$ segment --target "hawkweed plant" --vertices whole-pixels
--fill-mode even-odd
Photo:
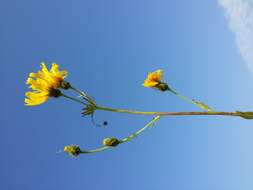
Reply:
[[[93,115],[96,110],[99,110],[120,113],[143,115],[152,116],[153,118],[146,124],[135,132],[121,139],[114,137],[107,137],[103,139],[100,147],[90,150],[81,149],[79,145],[69,145],[64,147],[63,151],[74,157],[76,157],[82,154],[86,154],[95,153],[116,147],[122,144],[130,141],[147,129],[153,126],[161,117],[178,116],[208,115],[238,117],[245,119],[253,119],[253,112],[248,111],[246,112],[241,111],[227,112],[214,110],[204,103],[187,97],[179,93],[163,80],[163,70],[160,69],[150,73],[148,73],[147,77],[144,81],[143,86],[149,88],[163,92],[168,92],[174,94],[179,98],[201,109],[203,111],[179,112],[168,112],[146,111],[119,109],[99,105],[85,92],[75,87],[69,82],[65,80],[69,73],[65,70],[59,70],[59,66],[55,63],[52,63],[50,69],[48,69],[45,63],[41,63],[41,69],[36,73],[30,73],[26,83],[31,89],[31,91],[25,93],[26,97],[24,101],[26,106],[36,106],[46,102],[50,99],[62,97],[82,105],[82,116],[90,116],[93,120]],[[71,90],[77,93],[77,97],[70,96],[65,93],[67,90]],[[105,125],[108,122],[104,122]]]

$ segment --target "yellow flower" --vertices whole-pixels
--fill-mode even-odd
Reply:
[[[148,87],[156,87],[161,81],[163,77],[163,70],[159,69],[161,70],[159,70],[149,73],[146,79],[143,84],[143,86]]]
[[[59,71],[58,67],[59,67],[56,63],[52,63],[51,69],[49,71],[47,68],[45,64],[46,63],[41,63],[41,70],[40,70],[36,73],[30,73],[28,78],[26,82],[26,84],[30,85],[30,88],[34,91],[26,92],[25,97],[26,95],[25,101],[25,105],[29,106],[33,106],[41,104],[47,101],[49,97],[57,97],[61,95],[61,93],[59,89],[58,88],[62,87],[63,82],[66,86],[66,82],[64,80],[64,78],[68,75],[67,71]]]
[[[157,70],[153,72],[149,73],[146,79],[143,84],[144,88],[145,87],[155,88],[159,90],[164,91],[168,90],[169,88],[167,84],[161,81],[163,78],[163,70],[159,69],[160,70]]]

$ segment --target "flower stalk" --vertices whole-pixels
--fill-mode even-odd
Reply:
[[[106,138],[103,141],[103,146],[96,149],[88,150],[84,150],[80,149],[80,147],[76,145],[65,146],[63,151],[75,157],[80,155],[81,154],[85,154],[96,153],[110,149],[115,147],[119,145],[130,141],[139,135],[147,129],[153,126],[160,118],[160,116],[157,116],[155,117],[143,127],[137,131],[130,135],[120,140],[114,137]]]
[[[163,117],[182,116],[221,116],[240,117],[244,119],[253,119],[253,112],[249,111],[245,112],[239,111],[231,112],[215,111],[206,104],[182,95],[170,87],[167,83],[163,81],[163,70],[160,69],[153,72],[149,73],[142,86],[157,90],[161,92],[165,92],[168,91],[175,95],[179,98],[196,106],[205,111],[197,111],[167,112],[145,111],[122,109],[117,109],[109,107],[97,105],[97,104],[86,92],[74,87],[67,81],[64,79],[68,76],[68,72],[64,70],[59,70],[59,66],[53,62],[49,70],[45,64],[46,63],[41,63],[41,69],[36,73],[30,73],[26,82],[32,90],[25,93],[25,105],[30,106],[36,106],[46,102],[50,98],[62,97],[80,104],[83,106],[82,116],[92,115],[91,116],[93,122],[93,115],[96,110],[119,113],[124,113],[134,115],[140,115],[153,116],[153,119],[135,132],[121,139],[113,137],[108,137],[103,139],[101,147],[90,150],[83,150],[77,145],[64,146],[64,151],[70,155],[76,157],[82,154],[96,153],[99,152],[116,147],[122,144],[130,141],[152,126]],[[78,94],[78,97],[72,97],[62,92],[62,91],[71,90]],[[108,125],[105,121],[103,125]]]
[[[147,111],[130,110],[124,109],[118,109],[102,106],[97,105],[93,107],[93,113],[95,110],[110,111],[108,112],[122,113],[138,115],[148,115],[167,116],[198,116],[196,115],[202,116],[206,115],[207,117],[208,115],[212,116],[216,115],[217,116],[232,116],[241,117],[247,119],[251,119],[251,115],[253,115],[253,112],[243,112],[237,111],[233,112],[215,111],[202,111],[180,112],[167,112]],[[87,103],[84,102],[76,98],[71,97],[64,94],[61,95],[66,98],[81,104],[86,106],[87,108]],[[243,115],[242,113],[248,113],[249,116],[247,118],[246,114]]]
[[[166,116],[192,116],[203,115],[207,115],[228,116],[235,116],[242,117],[242,114],[240,113],[250,113],[249,115],[252,113],[253,115],[253,112],[239,112],[240,111],[232,112],[214,111],[200,111],[182,112],[149,112],[133,110],[118,109],[108,108],[110,107],[97,106],[97,110],[110,111],[110,112],[123,113],[131,114],[144,115],[149,115]]]
[[[210,112],[214,110],[212,109],[207,105],[202,102],[198,101],[194,99],[189,98],[179,93],[175,90],[171,88],[169,88],[168,91],[175,95],[179,98],[185,101],[194,105],[195,105],[201,109],[206,111],[210,111]]]
[[[65,98],[69,99],[73,101],[81,104],[86,106],[87,104],[84,102],[78,99],[67,95],[62,93],[62,95],[61,96]]]

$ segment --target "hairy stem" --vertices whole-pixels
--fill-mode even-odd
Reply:
[[[143,115],[151,115],[168,116],[175,116],[198,115],[214,115],[231,116],[238,116],[240,115],[236,112],[224,112],[212,111],[194,112],[150,112],[140,111],[132,110],[118,109],[108,108],[110,107],[97,106],[97,109],[100,110],[115,112],[120,113],[136,114]]]
[[[157,112],[156,111],[157,115],[164,116],[179,116],[186,115],[184,116],[189,115],[214,115],[229,116],[241,116],[238,113],[234,112],[225,112],[211,111],[213,112],[209,111],[211,112]]]

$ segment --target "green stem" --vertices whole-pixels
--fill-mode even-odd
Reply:
[[[166,116],[180,116],[197,115],[214,115],[231,116],[242,116],[236,112],[222,112],[214,111],[196,112],[150,112],[133,110],[117,109],[101,106],[97,106],[96,109],[106,111],[121,113],[135,114],[140,115],[149,115]],[[87,104],[78,99],[62,94],[62,96],[66,98],[82,104],[84,105],[88,105]]]
[[[87,104],[78,99],[74,98],[64,94],[61,94],[61,96],[76,102],[80,103],[84,105],[88,105]]]
[[[221,112],[213,111],[209,111],[207,112],[157,112],[157,115],[164,116],[179,116],[194,115],[215,115],[230,116],[239,116],[241,115],[236,112]]]
[[[182,95],[175,90],[171,88],[169,88],[168,91],[169,91],[175,95],[179,98],[185,101],[195,105],[203,110],[209,111],[213,111],[210,107],[203,103],[192,99]]]
[[[170,88],[169,91],[181,99],[187,102],[192,103],[196,105],[192,100],[192,99],[189,98],[180,94],[176,91],[175,90]]]
[[[132,114],[147,115],[157,115],[156,113],[158,112],[153,112],[139,111],[133,110],[117,109],[112,108],[101,106],[97,106],[97,109],[100,110],[108,111],[112,112],[125,113]]]
[[[157,116],[155,117],[148,123],[142,128],[136,132],[132,134],[127,137],[126,137],[121,140],[120,139],[120,144],[131,141],[134,138],[139,135],[146,129],[150,127],[156,123],[160,118],[162,116]],[[108,149],[115,148],[111,146],[104,146],[96,149],[90,150],[81,150],[80,154],[87,154],[100,152]]]
[[[195,112],[150,112],[140,111],[132,110],[118,109],[108,108],[110,107],[97,106],[97,109],[100,110],[108,111],[112,112],[123,113],[133,114],[144,115],[150,115],[167,116],[178,116],[195,115],[214,115],[231,116],[241,116],[236,112],[223,112],[213,111]]]
[[[69,88],[76,92],[80,95],[88,102],[93,105],[98,109],[106,111],[109,111],[123,113],[135,114],[150,115],[154,115],[157,113],[155,112],[146,112],[133,110],[115,109],[102,106],[97,106],[93,99],[88,96],[87,93],[84,92],[72,86]],[[169,88],[168,91],[169,91],[181,99],[185,101],[195,105],[204,110],[209,111],[213,111],[213,110],[203,103],[198,101],[194,100],[182,95],[175,90],[171,88]]]
[[[72,86],[69,88],[81,95],[86,101],[95,106],[96,106],[96,104],[93,99],[88,96],[87,93],[84,92]]]
[[[157,116],[155,117],[148,123],[142,128],[136,132],[131,135],[130,135],[127,137],[123,139],[122,138],[122,142],[128,142],[140,134],[146,129],[150,127],[156,123],[160,118],[162,116]]]
[[[81,150],[80,154],[86,154],[99,152],[112,148],[110,147],[105,146],[92,150]]]

